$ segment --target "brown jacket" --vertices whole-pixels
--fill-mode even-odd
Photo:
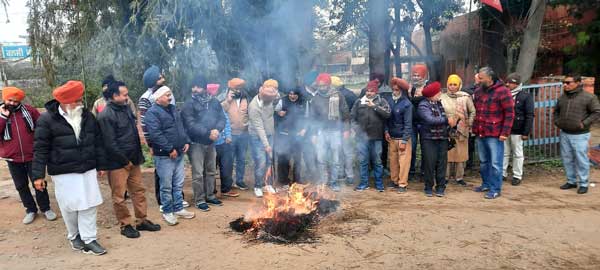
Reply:
[[[566,92],[559,98],[554,110],[554,124],[561,129],[561,131],[571,134],[581,134],[589,132],[591,124],[600,118],[600,103],[595,95],[585,92],[580,86],[579,88],[570,92]]]
[[[226,113],[228,114],[231,126],[232,135],[239,135],[248,132],[248,120],[249,122],[248,113],[248,99],[245,97],[241,97],[239,100],[239,106],[238,104],[238,100],[233,100],[229,102],[225,99],[221,104]]]

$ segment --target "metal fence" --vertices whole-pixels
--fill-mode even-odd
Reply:
[[[562,83],[548,83],[546,84],[536,84],[523,86],[523,90],[528,92],[533,96],[535,104],[535,114],[533,128],[529,140],[524,141],[524,154],[526,163],[534,163],[552,160],[556,160],[560,158],[559,139],[560,130],[554,124],[553,110],[556,104],[558,99],[562,93]]]

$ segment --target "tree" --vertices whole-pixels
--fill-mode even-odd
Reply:
[[[541,28],[545,14],[546,0],[533,0],[530,6],[528,14],[527,25],[523,33],[523,37],[520,49],[517,67],[517,71],[521,76],[523,82],[529,81],[533,73],[537,56],[537,53],[540,42]]]

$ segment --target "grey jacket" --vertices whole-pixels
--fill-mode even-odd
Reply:
[[[249,125],[248,130],[250,135],[258,136],[265,147],[270,146],[267,136],[272,136],[274,133],[274,106],[272,102],[268,104],[264,104],[262,100],[261,101],[258,94],[252,100],[248,106],[249,121]]]

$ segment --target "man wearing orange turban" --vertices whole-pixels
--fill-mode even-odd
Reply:
[[[413,105],[413,126],[411,142],[412,153],[411,157],[410,178],[413,178],[416,174],[418,177],[422,176],[422,172],[416,172],[416,160],[418,148],[417,145],[420,142],[419,137],[419,129],[420,125],[418,117],[416,112],[416,108],[418,108],[420,102],[424,99],[422,91],[427,84],[428,70],[426,65],[422,64],[416,64],[412,66],[411,73],[411,87],[409,91],[409,98]],[[423,165],[418,167],[423,168]]]
[[[68,233],[67,237],[70,241],[72,249],[95,255],[105,255],[106,251],[97,241],[97,231],[96,222],[97,206],[103,202],[97,179],[97,169],[104,168],[105,157],[101,132],[98,124],[93,114],[83,107],[82,100],[85,85],[79,81],[70,81],[52,91],[54,98],[45,105],[47,111],[38,118],[35,134],[34,156],[32,164],[32,175],[36,189],[41,191],[46,189],[46,170],[51,177],[55,186],[55,196],[62,214]],[[100,175],[105,174],[101,170]]]
[[[2,97],[3,103],[0,103],[0,133],[3,137],[0,141],[0,152],[5,160],[7,160],[9,171],[24,207],[26,208],[26,214],[23,220],[23,224],[29,224],[33,222],[39,209],[45,215],[47,220],[56,220],[56,215],[50,208],[48,191],[45,189],[35,191],[35,201],[30,191],[29,182],[35,179],[28,179],[31,174],[31,167],[33,156],[33,148],[35,124],[40,115],[36,109],[29,105],[21,103],[25,96],[25,92],[19,88],[13,87],[6,87],[2,89]]]

